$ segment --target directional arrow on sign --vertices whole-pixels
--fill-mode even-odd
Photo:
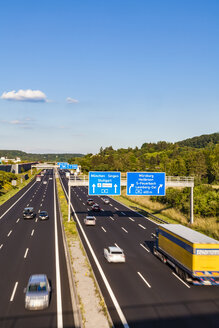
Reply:
[[[131,184],[129,188],[129,194],[131,192],[131,188],[134,187],[134,184]]]
[[[93,193],[95,193],[95,184],[92,185],[93,189]]]
[[[115,194],[117,189],[117,184],[114,185],[115,189]]]
[[[163,188],[163,184],[160,184],[158,188],[158,193],[159,195],[159,191],[162,186]]]

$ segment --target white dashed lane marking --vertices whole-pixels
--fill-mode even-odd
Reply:
[[[0,246],[0,250],[3,246],[3,245],[2,243]]]
[[[146,227],[145,227],[140,224],[137,225],[143,229],[146,229]]]
[[[151,286],[147,281],[142,275],[140,272],[137,272],[137,273],[145,283],[150,289],[151,287]]]
[[[15,294],[18,284],[18,282],[16,282],[11,296],[10,301],[11,303],[13,301]]]
[[[123,227],[121,227],[123,230],[124,231],[127,233],[129,232]]]
[[[114,218],[110,216],[110,219],[114,221]]]
[[[139,245],[146,250],[147,252],[151,252],[142,244]]]
[[[26,258],[29,250],[29,248],[27,248],[24,255],[24,258]]]
[[[34,228],[31,233],[31,236],[33,236],[34,232]]]
[[[12,231],[13,230],[10,230],[7,236],[8,237],[11,235]]]
[[[19,217],[16,221],[16,223],[18,223],[20,219]]]
[[[132,218],[130,217],[129,217],[129,219],[134,222],[136,221]]]
[[[106,231],[104,228],[104,227],[101,226],[102,229],[105,233]]]

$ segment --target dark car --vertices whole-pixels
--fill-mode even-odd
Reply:
[[[23,214],[23,218],[26,219],[31,219],[35,217],[35,215],[33,207],[26,207],[28,208],[24,208]]]
[[[41,220],[45,220],[49,218],[47,211],[41,211],[39,214],[39,219]]]
[[[97,204],[93,204],[92,206],[92,210],[98,212],[100,211],[100,206]]]
[[[94,204],[94,200],[92,199],[88,199],[87,201],[87,205],[93,205]]]

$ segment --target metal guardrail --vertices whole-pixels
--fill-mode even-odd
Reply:
[[[154,220],[159,223],[167,224],[170,223],[166,221],[160,218],[159,218],[156,216],[138,207],[130,207],[133,209],[137,211],[141,210],[145,212],[143,213],[146,213],[146,215],[143,215],[150,218]]]

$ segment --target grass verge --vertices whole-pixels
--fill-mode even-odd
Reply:
[[[90,264],[87,257],[83,246],[80,240],[76,226],[76,224],[74,221],[68,222],[68,205],[64,192],[60,183],[59,179],[57,178],[56,180],[57,184],[57,188],[60,205],[60,208],[62,215],[64,230],[66,235],[69,251],[73,243],[74,240],[78,240],[80,248],[84,257],[84,261],[86,265],[89,272],[89,276],[92,278],[94,285],[95,290],[95,294],[98,300],[99,300],[99,304],[102,312],[105,316],[106,317],[108,322],[110,323],[110,322],[106,305],[104,300],[100,292]],[[79,304],[80,306],[82,319],[84,324],[86,322],[84,310],[84,306],[81,298],[78,294]],[[77,283],[76,281],[76,285],[77,287]],[[72,256],[71,259],[72,261]]]
[[[23,188],[36,177],[34,176],[40,172],[41,171],[34,169],[32,169],[32,173],[31,175],[31,170],[25,172],[25,173],[15,175],[18,177],[17,182],[17,186],[13,186],[10,184],[9,183],[4,193],[1,194],[0,199],[0,205],[1,205],[6,202],[6,201],[12,197]],[[28,174],[29,178],[28,179],[21,182],[21,179],[23,175]]]

